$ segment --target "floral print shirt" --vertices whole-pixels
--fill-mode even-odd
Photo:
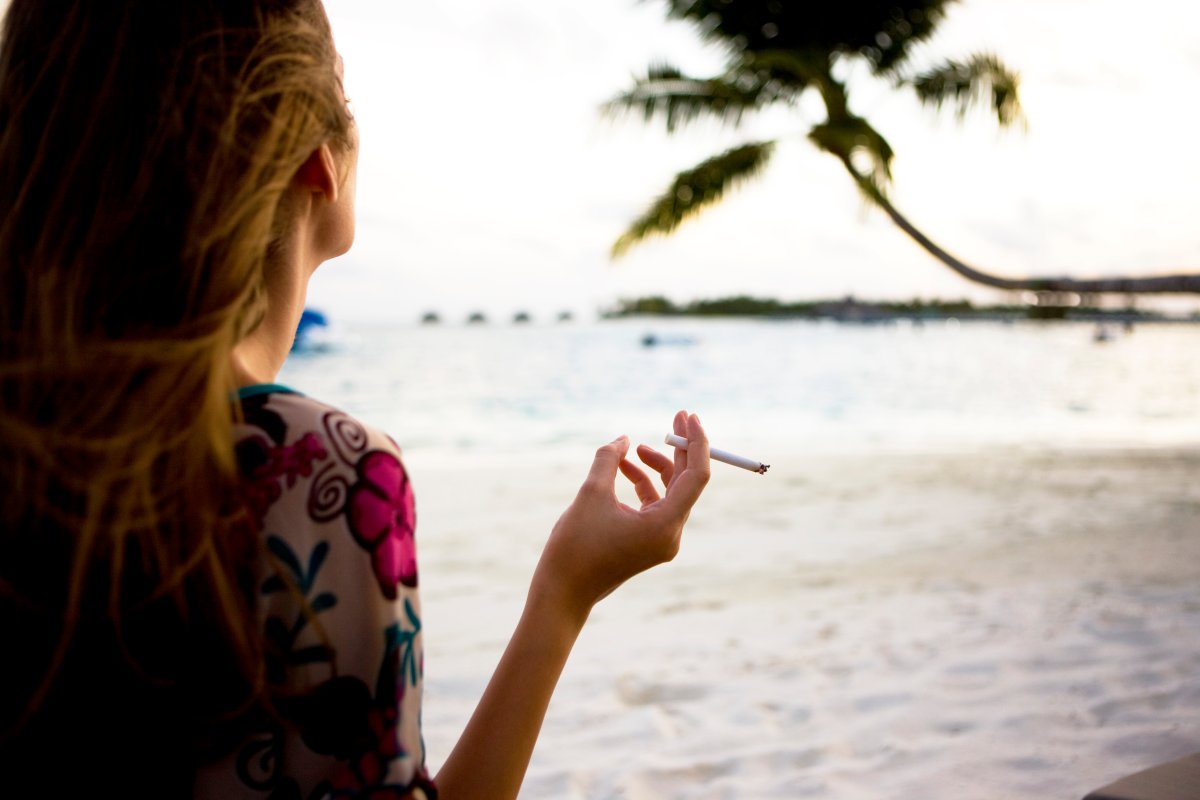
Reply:
[[[195,789],[197,798],[269,798],[273,800],[314,800],[318,798],[436,798],[436,791],[427,774],[420,725],[423,649],[414,538],[415,516],[412,490],[394,441],[342,412],[278,385],[243,388],[240,395],[245,423],[238,428],[236,452],[250,507],[266,554],[259,571],[256,601],[266,647],[267,677],[279,713],[260,717],[229,756],[199,772]]]

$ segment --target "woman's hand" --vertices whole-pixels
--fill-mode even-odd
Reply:
[[[681,411],[675,415],[673,431],[689,440],[689,450],[676,449],[673,460],[644,445],[636,449],[640,460],[657,473],[664,490],[662,494],[650,476],[626,457],[630,441],[624,436],[598,449],[588,476],[574,500],[556,523],[534,574],[530,597],[547,600],[562,609],[585,619],[593,605],[633,575],[674,558],[679,549],[684,523],[709,478],[709,443],[697,416]],[[642,506],[636,509],[622,503],[616,497],[615,482],[618,471],[631,481]]]
[[[679,547],[683,525],[709,477],[709,446],[698,419],[681,411],[675,417],[674,432],[689,439],[689,450],[676,449],[673,460],[647,447],[638,447],[638,457],[658,475],[665,490],[663,495],[645,472],[625,458],[630,444],[625,436],[599,449],[583,487],[554,527],[537,567],[523,615],[464,733],[436,777],[441,798],[516,798],[555,685],[592,605],[631,576],[674,557]],[[636,509],[618,502],[614,491],[618,470],[632,482],[642,507]]]

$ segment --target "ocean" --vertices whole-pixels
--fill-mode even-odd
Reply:
[[[357,415],[391,433],[410,454],[431,458],[564,458],[627,433],[637,441],[659,443],[679,407],[699,413],[715,445],[769,461],[770,450],[793,452],[943,451],[985,447],[1111,447],[1188,445],[1200,441],[1200,359],[1196,355],[1200,325],[1147,323],[1098,343],[1092,323],[942,321],[870,325],[814,321],[672,318],[627,318],[587,323],[457,326],[334,322],[316,350],[293,355],[279,380]]]

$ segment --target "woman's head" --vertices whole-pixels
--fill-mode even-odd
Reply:
[[[10,0],[0,46],[0,321],[0,483],[0,597],[22,595],[36,606],[60,609],[66,633],[49,660],[58,665],[74,627],[95,610],[120,632],[128,611],[169,596],[190,620],[220,630],[248,673],[258,657],[244,599],[235,587],[237,567],[246,557],[236,530],[231,433],[232,348],[262,318],[265,264],[289,222],[288,190],[299,169],[324,144],[336,152],[353,148],[353,131],[329,26],[319,0]],[[24,557],[44,562],[17,566],[7,555],[19,539]]]
[[[59,303],[64,280],[79,303],[71,318],[77,335],[155,336],[185,322],[212,331],[231,308],[246,326],[254,320],[263,254],[280,223],[276,216],[285,189],[302,162],[323,142],[349,146],[351,125],[328,24],[318,0],[203,0],[199,2],[12,0],[0,55],[0,199],[7,212],[0,231],[0,257],[38,266],[24,281],[26,296],[37,307],[47,302],[37,283],[54,280]]]

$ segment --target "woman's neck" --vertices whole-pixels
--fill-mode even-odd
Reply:
[[[308,282],[314,270],[305,257],[307,249],[300,246],[285,246],[277,259],[265,269],[266,309],[261,323],[236,346],[233,353],[235,375],[240,386],[274,382],[291,349],[306,300]]]

